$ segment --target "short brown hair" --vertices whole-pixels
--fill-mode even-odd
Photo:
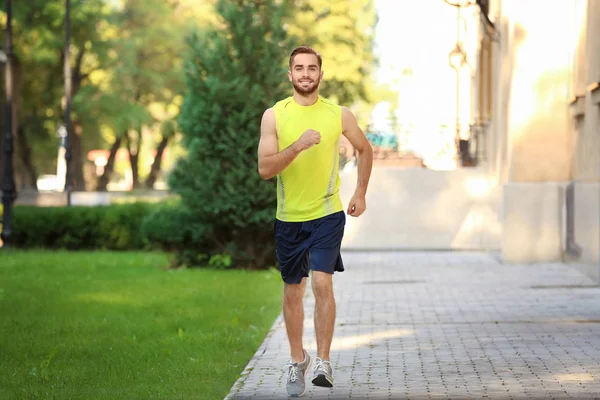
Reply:
[[[316,56],[318,60],[319,69],[321,69],[322,65],[322,59],[321,55],[312,48],[308,46],[297,46],[292,52],[289,59],[289,67],[291,70],[293,63],[294,57],[298,54],[312,54]]]

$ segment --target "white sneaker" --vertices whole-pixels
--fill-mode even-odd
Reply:
[[[288,371],[288,375],[286,387],[288,395],[292,397],[298,397],[302,396],[306,393],[308,385],[307,386],[308,373],[311,362],[311,358],[307,352],[303,349],[304,355],[304,360],[300,363],[295,363],[291,361],[289,363],[286,367]]]
[[[322,360],[320,357],[316,357],[313,369],[313,377],[312,382],[315,386],[326,387],[330,388],[333,387],[333,383],[332,368],[330,362]]]

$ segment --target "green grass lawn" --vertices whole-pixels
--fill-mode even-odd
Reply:
[[[155,253],[64,252],[8,252],[0,250],[0,399],[223,399],[264,338],[280,310],[281,298],[281,281],[277,272],[221,271],[195,269],[166,271],[167,256]]]

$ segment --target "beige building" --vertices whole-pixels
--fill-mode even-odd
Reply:
[[[401,124],[414,126],[411,139],[419,139],[423,143],[426,168],[374,168],[369,188],[368,208],[363,219],[349,219],[343,246],[354,249],[460,249],[498,252],[505,263],[570,262],[590,275],[600,278],[600,88],[600,0],[421,0],[417,2],[389,1],[381,19],[391,27],[380,34],[411,40],[399,40],[396,51],[400,91],[398,118]],[[343,178],[342,194],[346,200],[351,197],[356,180],[355,171],[349,170]],[[456,153],[458,139],[468,139],[469,158]]]
[[[543,0],[490,0],[489,18],[494,27],[481,23],[478,71],[475,83],[478,106],[475,113],[478,120],[488,124],[486,143],[488,149],[487,166],[501,188],[502,254],[505,262],[567,261],[582,265],[590,275],[598,276],[600,263],[600,0],[547,1]]]

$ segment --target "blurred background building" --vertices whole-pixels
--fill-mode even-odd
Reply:
[[[495,118],[491,118],[491,129],[489,133],[490,167],[503,190],[502,202],[503,222],[502,250],[505,261],[554,261],[564,259],[596,266],[590,270],[597,275],[600,241],[600,109],[598,85],[600,78],[600,2],[593,0],[577,0],[566,2],[516,1],[490,1],[490,14],[498,33],[498,42],[492,45],[493,107]]]
[[[375,169],[372,182],[373,192],[387,194],[370,200],[379,204],[367,219],[350,222],[347,246],[362,248],[446,248],[496,250],[505,262],[568,261],[582,266],[586,272],[597,276],[600,263],[600,23],[600,0],[580,0],[549,2],[541,0],[520,1],[516,0],[429,0],[417,2],[381,2],[378,37],[382,61],[380,79],[398,87],[399,99],[395,111],[396,133],[400,150],[421,157],[427,168],[421,170]],[[382,111],[379,126],[385,125],[387,110]],[[360,231],[380,233],[368,237]]]

